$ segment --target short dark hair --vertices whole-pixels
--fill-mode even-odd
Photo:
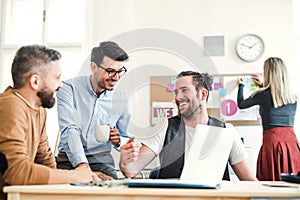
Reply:
[[[13,81],[15,90],[16,89],[18,89],[24,86],[29,76],[35,73],[39,74],[39,75],[45,72],[45,65],[53,61],[59,60],[61,58],[61,54],[57,51],[53,49],[47,48],[46,46],[38,45],[28,45],[20,48],[18,50],[13,60],[11,71]]]
[[[213,78],[212,76],[207,73],[201,73],[193,71],[183,71],[177,75],[176,79],[177,79],[181,77],[188,76],[192,76],[193,81],[193,85],[194,85],[197,92],[198,92],[203,88],[208,89],[206,90],[210,91],[212,90]],[[208,91],[208,94],[207,98],[208,100],[209,93]]]
[[[128,59],[128,55],[127,54],[119,45],[114,42],[110,41],[103,41],[105,42],[101,42],[98,47],[94,47],[92,50],[91,55],[91,62],[93,62],[99,65],[102,63],[104,56],[106,56],[114,60],[119,61],[124,61]]]

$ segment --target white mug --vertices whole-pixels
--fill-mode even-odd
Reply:
[[[95,137],[97,141],[98,142],[99,142],[103,143],[108,141],[109,140],[110,132],[110,126],[106,125],[96,125],[94,128]]]

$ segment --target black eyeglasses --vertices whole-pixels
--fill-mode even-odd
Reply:
[[[124,66],[119,70],[118,71],[114,69],[109,68],[105,68],[100,65],[96,65],[101,68],[107,72],[109,77],[113,77],[116,76],[117,73],[119,76],[120,77],[124,75],[127,71],[127,70]]]

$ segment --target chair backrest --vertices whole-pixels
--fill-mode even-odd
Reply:
[[[3,174],[4,174],[5,170],[6,172],[7,166],[7,162],[6,158],[4,154],[0,152],[0,173]]]
[[[7,198],[7,194],[3,192],[3,187],[7,184],[5,184],[3,179],[2,176],[6,170],[7,168],[7,162],[6,158],[4,154],[0,152],[0,200],[6,200]]]

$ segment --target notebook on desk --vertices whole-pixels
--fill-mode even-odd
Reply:
[[[222,179],[228,160],[230,152],[236,132],[235,128],[223,128],[211,126],[203,125],[198,125],[196,128],[194,140],[190,148],[188,156],[186,158],[185,163],[180,179],[130,179],[123,184],[132,187],[162,187],[185,188],[195,188],[212,189],[217,188]]]

